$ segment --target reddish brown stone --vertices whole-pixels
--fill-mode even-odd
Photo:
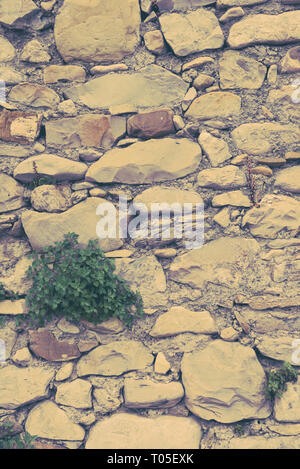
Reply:
[[[52,361],[59,362],[71,360],[79,357],[80,353],[78,348],[76,344],[73,344],[67,341],[61,341],[57,340],[52,332],[45,328],[42,328],[35,331],[33,330],[29,332],[29,346],[32,351],[38,356],[48,361]]]
[[[109,116],[102,114],[86,114],[73,118],[65,118],[47,122],[46,125],[46,140],[48,145],[57,147],[66,146],[70,147],[89,146],[99,147],[106,149],[111,147],[115,143],[116,139],[125,134],[126,130],[126,122],[125,118],[118,116]]]
[[[34,142],[39,133],[41,124],[42,116],[36,113],[28,113],[21,111],[9,111],[5,109],[0,113],[0,139],[5,141],[21,143],[25,144]]]
[[[137,114],[129,118],[127,124],[127,129],[128,135],[135,137],[142,137],[146,138],[159,137],[167,135],[175,132],[173,121],[173,112],[168,109],[161,109],[161,110],[146,112]]]

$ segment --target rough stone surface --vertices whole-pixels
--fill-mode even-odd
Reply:
[[[96,423],[91,429],[86,444],[85,449],[126,449],[132,447],[139,449],[164,449],[185,448],[190,448],[198,449],[201,436],[201,427],[193,418],[189,417],[163,416],[159,416],[155,418],[147,418],[132,414],[123,413],[119,413],[106,418],[100,422]],[[124,428],[128,428],[126,432],[122,432]]]
[[[71,419],[68,416],[66,412],[59,407],[52,401],[47,400],[38,404],[29,412],[25,426],[27,432],[38,437],[55,440],[80,441],[84,439],[85,433],[84,429],[80,425],[73,423]]]
[[[155,408],[160,407],[165,408],[172,407],[178,403],[184,396],[184,390],[181,383],[177,382],[163,383],[158,383],[148,380],[137,380],[126,378],[124,385],[124,403],[126,407],[135,409],[142,408]]]
[[[127,124],[127,130],[129,135],[135,137],[148,138],[157,137],[161,137],[175,132],[173,121],[173,112],[167,109],[165,110],[161,110],[137,114],[129,118]]]
[[[16,409],[25,404],[31,403],[37,400],[47,397],[49,392],[49,385],[54,376],[54,371],[50,368],[45,368],[38,366],[24,368],[20,368],[13,365],[8,365],[3,368],[0,368],[0,408],[9,409]]]
[[[259,363],[253,350],[238,343],[232,343],[216,340],[201,351],[197,351],[184,355],[181,365],[182,375],[186,395],[185,399],[187,407],[196,415],[207,420],[215,420],[219,422],[228,423],[250,418],[265,418],[269,416],[271,411],[263,396],[263,387],[265,383],[265,372]]]
[[[217,332],[216,324],[208,311],[191,311],[183,307],[177,306],[173,306],[168,312],[163,314],[159,317],[150,333],[151,337],[166,337],[186,332],[189,332],[201,334],[213,334]]]
[[[51,154],[43,154],[38,156],[34,156],[22,161],[16,168],[14,172],[14,177],[21,182],[32,182],[39,174],[40,178],[44,176],[51,177],[56,181],[73,180],[79,180],[83,178],[87,170],[87,166],[83,163],[74,161]]]
[[[230,30],[228,40],[229,46],[233,48],[241,48],[255,44],[282,44],[291,43],[300,40],[299,22],[300,20],[300,11],[290,11],[277,15],[271,15],[261,14],[249,16],[233,25]]]
[[[0,139],[6,141],[11,142],[15,142],[24,144],[29,143],[33,143],[37,137],[39,133],[41,125],[42,116],[35,113],[29,112],[17,111],[9,111],[5,109],[0,113]]]
[[[23,198],[23,193],[24,191],[22,186],[11,177],[6,174],[0,173],[0,212],[8,212],[22,207],[26,204]]]
[[[177,13],[165,14],[159,17],[161,28],[165,39],[176,55],[181,57],[198,52],[204,51],[210,49],[217,49],[222,47],[224,42],[224,38],[222,30],[214,13],[201,8],[195,11],[184,14]]]
[[[124,340],[122,341],[112,342],[107,345],[102,345],[96,348],[87,354],[81,357],[77,365],[77,372],[78,376],[97,375],[99,374],[105,376],[118,376],[129,371],[136,370],[142,370],[153,363],[154,358],[144,345],[139,342],[130,340]]]
[[[45,247],[53,244],[58,241],[62,241],[65,233],[72,232],[79,234],[79,244],[86,245],[90,239],[97,239],[96,226],[100,219],[96,214],[97,207],[102,203],[107,203],[107,200],[96,197],[91,197],[62,213],[56,214],[39,213],[31,210],[27,211],[22,214],[22,223],[32,247],[39,250]],[[108,238],[98,239],[99,245],[105,252],[117,249],[123,245],[122,240],[118,238]],[[42,222],[44,229],[42,234],[40,228]]]
[[[35,108],[52,108],[56,106],[60,101],[59,97],[55,91],[45,86],[37,84],[23,83],[18,85],[14,86],[9,94],[9,100],[14,102],[21,103],[24,105],[31,106]]]
[[[267,194],[262,200],[259,207],[255,207],[247,212],[243,219],[243,225],[247,224],[252,235],[262,238],[269,238],[273,239],[277,237],[279,233],[285,233],[289,238],[299,232],[300,224],[300,202],[290,197],[283,195],[279,195]]]
[[[139,42],[139,36],[140,16],[138,0],[124,0],[121,4],[116,0],[97,0],[89,3],[79,2],[75,0],[68,0],[63,6],[56,17],[54,33],[55,37],[56,45],[65,62],[69,62],[73,59],[77,59],[89,62],[108,62],[121,60],[126,55],[133,53]]]
[[[85,84],[76,86],[65,90],[65,95],[76,103],[85,105],[92,109],[107,109],[113,106],[129,105],[138,108],[150,108],[164,106],[170,106],[180,101],[184,96],[188,88],[187,83],[173,73],[157,65],[148,65],[137,72],[129,74],[125,73],[119,74],[120,73],[108,74],[94,79]]]
[[[30,348],[37,356],[49,361],[59,362],[62,361],[66,361],[77,358],[81,355],[80,354],[77,345],[73,343],[66,341],[56,339],[52,332],[45,328],[30,331],[29,339],[30,343],[29,344]]]
[[[246,89],[257,89],[261,87],[264,81],[266,75],[267,69],[265,65],[236,51],[225,51],[219,63],[220,71],[220,85],[222,89],[235,89],[239,88]]]
[[[195,119],[202,120],[220,118],[227,118],[231,116],[235,116],[239,114],[241,110],[241,98],[237,95],[229,92],[221,91],[214,91],[202,95],[195,99],[185,114],[188,117]]]
[[[229,165],[222,168],[218,168],[208,169],[200,171],[198,175],[197,182],[198,186],[203,187],[207,187],[215,189],[232,189],[242,187],[246,185],[246,178],[245,173],[240,170],[240,169],[233,165]]]
[[[56,148],[65,147],[96,147],[106,149],[110,148],[118,138],[125,134],[126,130],[126,122],[123,117],[115,116],[110,117],[102,114],[87,114],[72,118],[65,118],[46,123],[46,140],[48,145]]]
[[[195,171],[201,158],[201,150],[199,145],[186,139],[178,139],[165,138],[161,140],[152,139],[145,142],[139,142],[123,149],[115,149],[108,152],[97,162],[92,165],[87,172],[86,177],[87,181],[102,183],[113,182],[120,182],[130,184],[143,184],[153,182],[162,182],[182,177]],[[184,160],[181,155],[185,155]]]

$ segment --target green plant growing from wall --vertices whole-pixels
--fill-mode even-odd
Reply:
[[[283,394],[286,389],[288,382],[293,382],[297,381],[298,374],[296,370],[292,366],[289,362],[284,362],[282,367],[269,370],[266,372],[267,376],[267,382],[265,386],[264,391],[265,395],[268,400],[274,401],[276,397],[278,398],[282,397]]]
[[[29,318],[40,325],[56,317],[63,317],[70,321],[77,322],[81,320],[86,320],[95,324],[115,317],[123,321],[124,325],[131,326],[133,319],[142,316],[143,312],[142,298],[139,293],[132,292],[126,282],[114,274],[115,266],[113,261],[105,257],[104,252],[99,248],[97,240],[90,240],[87,246],[81,247],[78,241],[78,235],[74,233],[68,233],[62,241],[39,252],[34,251],[32,255],[33,261],[27,272],[28,278],[32,279],[32,286],[28,292],[26,298]]]
[[[28,432],[24,432],[20,434],[16,434],[13,429],[13,424],[9,422],[5,422],[0,425],[0,449],[32,449],[35,447],[31,444],[36,440],[37,436],[31,436]]]

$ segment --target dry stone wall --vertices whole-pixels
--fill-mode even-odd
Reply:
[[[84,321],[74,325],[62,318],[39,329],[19,327],[17,317],[26,312],[25,299],[0,301],[0,338],[6,346],[6,360],[0,363],[0,422],[10,421],[16,430],[36,435],[35,448],[300,448],[300,383],[291,383],[283,397],[272,404],[263,396],[267,369],[293,359],[293,341],[300,338],[300,166],[300,0],[39,0],[0,0],[0,280],[6,288],[24,297],[30,285],[24,274],[30,264],[29,253],[62,239],[69,230],[77,233],[82,244],[96,237],[97,206],[105,202],[117,207],[120,194],[137,203],[204,203],[205,227],[204,246],[192,250],[174,233],[165,238],[122,238],[98,240],[101,248],[116,261],[116,272],[142,293],[146,314],[129,329],[116,319],[95,325]],[[38,178],[52,178],[55,184],[29,185]]]

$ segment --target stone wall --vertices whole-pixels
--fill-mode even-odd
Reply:
[[[286,393],[272,405],[263,397],[267,369],[293,359],[293,341],[299,339],[300,323],[300,166],[300,21],[299,0],[94,0],[0,0],[0,192],[0,280],[5,287],[25,297],[29,285],[24,276],[30,262],[29,253],[62,239],[65,232],[76,231],[82,244],[95,237],[96,207],[105,201],[116,206],[120,194],[135,202],[176,202],[205,203],[205,243],[200,249],[187,249],[184,240],[170,236],[166,239],[99,239],[99,246],[116,262],[117,272],[142,293],[146,315],[129,330],[116,320],[94,326],[85,322],[75,325],[63,320],[53,321],[41,329],[22,328],[15,319],[25,311],[24,300],[0,302],[0,338],[6,345],[6,361],[0,364],[0,421],[11,420],[17,432],[26,430],[37,437],[36,448],[300,448],[300,382],[289,384]]]

